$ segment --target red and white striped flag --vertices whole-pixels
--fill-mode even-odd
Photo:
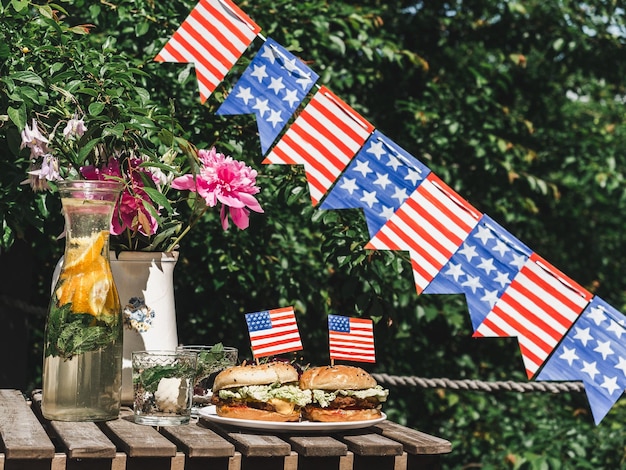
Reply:
[[[283,308],[246,314],[245,316],[251,341],[252,353],[255,358],[295,351],[302,350],[302,345],[296,320],[294,311],[292,307]]]
[[[431,172],[426,178],[366,245],[366,249],[409,251],[417,293],[421,294],[462,244],[481,218],[481,213],[463,199]]]
[[[373,130],[373,126],[326,88],[322,86],[263,161],[266,164],[303,164],[313,205],[316,205],[343,171],[352,158],[356,155]]]
[[[476,330],[473,337],[517,337],[528,378],[532,378],[573,324],[592,298],[592,294],[563,274],[540,257],[533,253]]]
[[[159,53],[154,60],[160,62],[194,63],[195,65],[201,101],[204,102],[224,78],[246,49],[252,42],[261,28],[257,25],[241,10],[229,0],[201,0]]]
[[[361,362],[376,362],[373,331],[373,324],[372,320],[334,315],[329,315],[328,319],[329,331],[329,339],[330,359],[347,360]]]

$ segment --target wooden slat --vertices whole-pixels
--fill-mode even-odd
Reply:
[[[394,470],[406,470],[408,467],[408,456],[406,452],[403,452],[400,456],[396,456],[395,459],[394,466]]]
[[[411,454],[436,455],[450,453],[452,449],[451,443],[444,439],[415,430],[387,420],[374,426],[374,429],[382,435],[399,442],[404,445],[404,450]]]
[[[65,470],[66,468],[67,462],[67,458],[66,454],[60,453],[56,453],[51,462],[50,466],[50,470]]]
[[[284,460],[283,466],[283,470],[298,470],[299,456],[296,452],[292,451],[289,456],[286,456]]]
[[[115,457],[112,461],[110,470],[126,470],[127,456],[124,452],[117,452]]]
[[[116,455],[116,447],[99,428],[95,423],[89,422],[70,422],[52,421],[50,425],[62,443],[66,450],[67,456],[71,459],[92,459],[96,458],[107,459],[113,459]]]
[[[105,434],[125,452],[130,457],[175,457],[177,450],[176,445],[168,440],[155,429],[153,427],[133,423],[131,417],[123,417],[116,420],[107,421],[100,424]]]
[[[116,447],[104,434],[94,422],[74,422],[52,421],[45,420],[41,415],[41,406],[42,394],[39,389],[31,394],[32,402],[31,406],[39,418],[45,422],[54,431],[54,435],[58,437],[61,445],[63,446],[68,458],[73,459],[81,458],[88,459],[112,459],[116,457]]]
[[[284,457],[290,455],[291,451],[289,444],[276,436],[270,435],[262,435],[234,432],[228,434],[229,439],[233,442],[236,448],[241,452],[244,457]]]
[[[241,453],[240,453],[236,451],[235,452],[234,456],[229,459],[228,466],[228,470],[241,470],[241,465],[242,457]]]
[[[347,455],[343,457],[340,457],[340,459],[339,470],[352,470],[353,468],[354,459],[354,455],[352,452],[348,451]]]
[[[4,452],[6,459],[52,459],[55,454],[55,448],[43,427],[37,419],[21,392],[14,390],[5,390],[0,390],[0,436],[4,444]]]
[[[346,443],[348,447],[355,455],[364,456],[392,456],[401,455],[403,451],[403,445],[400,443],[376,433],[371,433],[357,434],[357,433],[343,435],[342,440]]]
[[[234,444],[236,449],[245,457],[284,457],[290,455],[291,449],[289,444],[275,435],[267,434],[258,434],[242,429],[224,426],[223,427],[204,419],[200,417],[202,424],[214,430]]]
[[[295,451],[302,457],[338,457],[347,455],[348,448],[346,444],[327,436],[293,436],[287,439],[294,451]]]
[[[188,424],[190,425],[162,427],[160,432],[173,442],[174,442],[187,454],[189,458],[204,457],[213,457],[217,458],[230,457],[234,456],[235,452],[234,445],[210,429],[195,423]]]

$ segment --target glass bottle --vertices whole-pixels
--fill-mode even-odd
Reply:
[[[123,324],[120,302],[109,264],[109,232],[113,209],[123,186],[114,181],[92,181],[78,180],[58,182],[65,221],[65,249],[62,267],[52,293],[45,329],[42,402],[42,412],[45,419],[65,421],[100,421],[118,418],[120,410]]]

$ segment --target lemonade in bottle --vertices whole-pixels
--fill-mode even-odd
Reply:
[[[66,421],[100,421],[118,418],[120,406],[122,358],[122,318],[120,302],[109,265],[109,231],[113,209],[121,190],[121,184],[108,181],[61,181],[59,187],[65,220],[66,243],[63,264],[52,293],[45,330],[42,402],[42,413],[46,419]]]

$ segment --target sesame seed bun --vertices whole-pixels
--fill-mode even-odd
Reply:
[[[298,371],[291,365],[284,362],[272,362],[258,365],[254,364],[242,365],[231,367],[221,372],[216,376],[213,387],[213,391],[251,385],[266,385],[279,382],[280,384],[298,382]]]
[[[366,371],[358,367],[342,365],[329,366],[315,367],[307,370],[300,376],[300,388],[314,390],[315,389],[331,391],[340,390],[361,390],[375,387],[377,384],[376,380]]]

